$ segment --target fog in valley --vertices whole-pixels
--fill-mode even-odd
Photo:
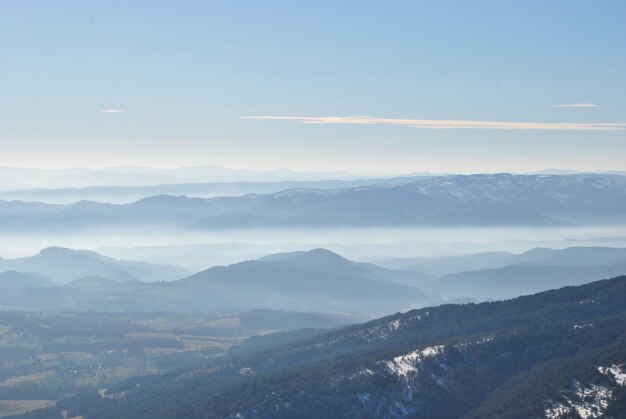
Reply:
[[[158,0],[58,1],[4,0],[0,2],[0,419],[561,419],[626,418],[626,2],[620,0],[495,2],[465,1],[172,1]]]
[[[216,265],[225,265],[274,253],[310,249],[320,247],[329,249],[355,260],[377,262],[398,258],[431,257],[458,255],[497,251],[518,253],[537,247],[562,248],[576,246],[593,246],[626,247],[626,225],[603,226],[547,227],[499,227],[427,228],[419,227],[397,228],[260,229],[243,229],[208,232],[184,232],[167,230],[139,229],[117,233],[107,229],[87,233],[44,233],[18,234],[4,233],[0,249],[0,255],[4,258],[14,258],[32,255],[47,247],[57,246],[75,249],[93,250],[118,259],[129,259],[156,263],[165,262],[182,266],[195,272]]]
[[[542,332],[545,343],[558,346],[556,359],[566,358],[583,340],[606,352],[608,370],[621,374],[621,349],[613,342],[623,328],[613,324],[624,308],[626,269],[626,177],[616,174],[492,174],[388,177],[249,183],[176,184],[103,188],[115,198],[108,203],[102,188],[88,188],[12,190],[0,193],[0,416],[71,418],[70,411],[98,418],[103,406],[116,417],[187,417],[183,394],[196,385],[210,393],[192,396],[194,406],[209,401],[205,417],[227,417],[232,407],[222,392],[222,382],[246,387],[253,376],[271,385],[286,370],[313,362],[338,362],[347,353],[359,372],[342,364],[333,364],[331,374],[341,381],[361,373],[361,384],[342,384],[349,393],[382,380],[378,403],[412,403],[392,389],[399,384],[409,391],[437,388],[419,378],[423,371],[460,383],[466,367],[476,368],[476,376],[493,377],[499,372],[484,367],[479,354],[489,351],[489,358],[506,356],[552,362],[552,352],[518,344],[516,334],[525,327],[544,327],[542,311],[557,310],[550,320],[559,322],[560,316],[581,318]],[[321,388],[296,379],[280,393],[294,401],[303,390],[315,395],[315,402],[300,402],[305,410],[317,405]],[[243,395],[256,410],[268,399],[243,389]],[[429,399],[431,413],[441,410],[440,396]],[[565,330],[588,330],[592,337],[570,336]],[[438,344],[442,336],[455,342],[449,350]],[[362,354],[380,347],[374,361]],[[145,410],[141,406],[145,397],[156,397]],[[530,343],[534,333],[523,331]],[[354,405],[342,398],[339,406]],[[432,343],[424,348],[416,339]],[[132,194],[122,200],[121,190]],[[274,406],[290,407],[273,400]],[[357,416],[370,410],[365,405]]]

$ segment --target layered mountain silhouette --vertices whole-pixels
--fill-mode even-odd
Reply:
[[[500,268],[488,269],[450,274],[431,280],[423,288],[449,298],[471,298],[480,300],[491,299],[506,299],[569,285],[579,285],[592,281],[626,274],[626,262],[604,266],[560,266],[556,265],[538,266],[525,266],[513,265]]]
[[[389,267],[395,270],[403,270],[425,272],[431,275],[438,276],[468,271],[499,268],[512,265],[525,266],[607,266],[626,262],[626,248],[612,247],[569,247],[562,249],[536,248],[517,254],[506,252],[489,252],[458,256],[413,258],[405,259],[394,259],[380,262],[381,265]]]
[[[447,298],[469,298],[481,300],[490,299],[506,299],[569,285],[579,285],[592,281],[626,274],[626,248],[590,247],[572,247],[563,249],[536,248],[519,254],[514,254],[502,252],[484,253],[459,257],[427,258],[405,261],[400,265],[424,269],[432,273],[439,272],[451,272],[423,283],[422,288],[430,292],[439,294]],[[487,268],[466,270],[467,267],[480,268],[482,265]]]
[[[0,295],[0,305],[17,309],[60,310],[69,309],[142,312],[169,311],[212,314],[262,309],[348,313],[367,318],[384,313],[448,301],[506,299],[569,285],[578,285],[603,278],[626,274],[626,254],[623,249],[603,248],[576,248],[557,250],[537,249],[518,255],[507,255],[509,261],[516,258],[523,264],[460,272],[436,277],[420,272],[383,268],[373,264],[350,261],[337,254],[325,249],[275,254],[227,266],[217,266],[170,282],[141,282],[137,278],[154,280],[153,270],[160,266],[133,262],[119,262],[92,252],[53,248],[43,251],[32,259],[20,260],[26,272],[46,273],[50,279],[66,278],[67,286],[42,289],[18,288]],[[51,286],[50,282],[38,281],[29,286]],[[556,265],[570,261],[572,266]],[[593,264],[615,262],[609,265]]]
[[[214,290],[214,293],[231,299],[234,305],[246,304],[258,308],[277,308],[313,310],[361,312],[375,312],[393,307],[412,306],[420,305],[426,300],[426,294],[415,288],[392,282],[361,265],[350,261],[334,253],[324,249],[314,249],[307,252],[297,252],[273,255],[224,267],[215,267],[175,282],[172,285]]]
[[[33,201],[54,204],[69,204],[80,201],[85,200],[118,204],[129,203],[145,198],[161,195],[184,196],[207,198],[223,196],[239,196],[253,193],[260,194],[274,193],[289,189],[334,189],[369,185],[377,183],[384,184],[403,184],[424,176],[412,177],[408,176],[376,179],[288,181],[264,182],[256,181],[242,182],[238,181],[224,182],[180,183],[172,183],[155,185],[127,186],[89,186],[77,188],[51,188],[17,189],[0,191],[0,199],[7,200]]]
[[[141,166],[129,166],[109,167],[98,169],[79,168],[63,169],[36,169],[4,166],[0,166],[0,179],[5,182],[0,182],[0,189],[50,188],[61,187],[68,187],[76,188],[102,185],[123,186],[139,186],[168,184],[184,182],[232,182],[239,181],[262,182],[293,181],[310,181],[326,179],[353,179],[355,175],[348,172],[337,171],[333,172],[303,172],[281,169],[266,171],[257,171],[241,169],[233,169],[216,165],[203,165],[183,167],[172,169],[165,169]]]
[[[375,185],[335,190],[290,190],[274,194],[238,198],[231,209],[210,215],[194,224],[193,228],[206,229],[243,226],[315,225],[334,226],[340,225],[357,226],[430,225],[434,226],[483,225],[548,225],[621,220],[626,206],[626,178],[619,176],[522,176],[500,174],[490,175],[455,176],[426,178],[400,185]]]
[[[175,280],[186,276],[190,273],[183,268],[171,265],[161,265],[142,262],[120,261],[104,256],[92,251],[76,250],[59,247],[48,247],[36,255],[17,259],[0,259],[0,270],[13,270],[26,273],[33,273],[45,276],[57,284],[64,284],[88,276],[98,276],[119,282],[138,281],[144,281],[149,282]]]
[[[626,177],[615,175],[571,175],[565,176],[496,174],[487,175],[428,177],[399,184],[382,183],[338,189],[293,189],[275,193],[205,199],[162,195],[143,199],[129,204],[117,205],[83,201],[68,205],[55,205],[14,201],[0,201],[0,226],[14,231],[22,229],[33,230],[94,228],[108,226],[148,226],[163,225],[197,230],[254,228],[258,227],[419,226],[451,226],[562,225],[622,222],[626,220]]]
[[[420,306],[426,303],[428,295],[417,288],[390,281],[385,275],[394,276],[394,271],[353,262],[325,249],[315,249],[310,251],[273,255],[256,260],[243,262],[228,266],[214,267],[179,280],[167,282],[143,283],[127,279],[123,282],[109,275],[81,277],[64,287],[40,289],[18,289],[0,295],[0,302],[3,306],[18,309],[62,310],[67,309],[141,312],[140,311],[175,311],[189,313],[212,313],[237,312],[255,309],[275,309],[297,311],[318,311],[348,313],[370,318],[377,314]],[[42,253],[71,252],[66,249],[52,249]],[[410,272],[400,272],[404,277],[409,281]]]

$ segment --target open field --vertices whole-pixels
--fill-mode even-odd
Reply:
[[[0,400],[0,417],[24,413],[39,409],[50,407],[55,404],[55,400]]]

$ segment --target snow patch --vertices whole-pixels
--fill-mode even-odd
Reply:
[[[626,364],[617,365],[619,364],[615,364],[609,367],[598,367],[598,371],[603,374],[612,378],[618,385],[622,386],[626,386]]]
[[[417,372],[419,364],[426,358],[431,358],[444,352],[444,345],[439,345],[421,349],[396,357],[389,361],[382,361],[389,372],[400,377],[406,377],[412,373]]]
[[[253,374],[253,370],[251,368],[247,367],[244,367],[240,369],[239,372],[240,375],[251,375]]]
[[[375,372],[370,369],[366,368],[364,368],[352,374],[347,378],[350,380],[352,380],[358,377],[370,376],[374,376],[375,374]]]
[[[555,419],[567,417],[578,414],[582,419],[603,417],[613,393],[608,387],[592,384],[585,386],[576,381],[574,384],[574,391],[569,395],[563,395],[564,401],[559,403],[552,403],[552,406],[544,410],[545,416],[550,419]]]
[[[478,339],[474,341],[462,342],[454,345],[455,348],[466,348],[473,345],[477,345],[484,344],[490,342],[494,340],[494,335],[489,335],[491,336],[486,336]]]

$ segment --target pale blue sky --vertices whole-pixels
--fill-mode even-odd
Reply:
[[[175,1],[1,0],[0,9],[0,165],[50,167],[141,165],[168,167],[213,163],[237,168],[398,172],[434,171],[443,172],[530,171],[553,167],[587,170],[626,168],[626,1],[346,1]],[[369,124],[328,123],[328,119],[313,120],[243,119],[248,116],[323,118],[370,115]],[[435,120],[448,129],[432,129],[420,120]],[[483,128],[467,129],[468,123],[453,123],[449,120],[474,121]],[[570,123],[548,131],[546,123]],[[555,107],[570,104],[592,104],[596,107]]]

